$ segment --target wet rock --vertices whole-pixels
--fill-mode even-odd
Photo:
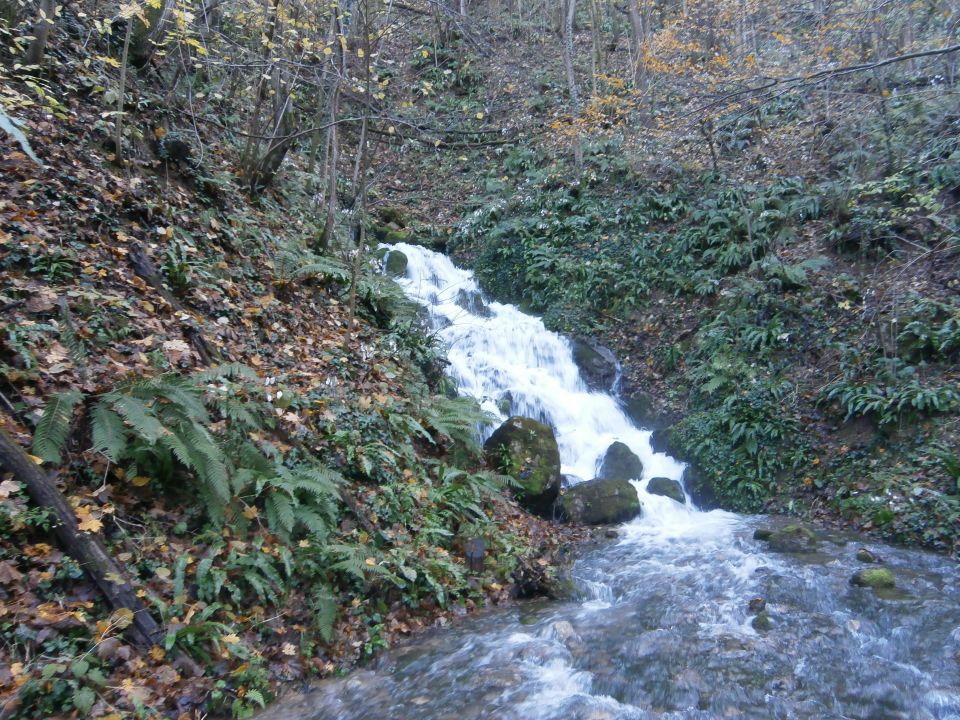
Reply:
[[[570,474],[562,474],[561,477],[561,486],[564,490],[572,487],[585,481],[584,479],[578,476]]]
[[[612,528],[607,528],[604,533],[605,537],[609,539],[615,539],[619,537],[619,533],[616,529]]]
[[[481,317],[487,318],[492,316],[492,312],[480,293],[476,291],[468,291],[462,288],[458,290],[455,302],[460,307],[472,314]]]
[[[574,338],[572,342],[573,348],[573,358],[579,369],[582,377],[589,388],[598,391],[609,391],[613,389],[620,375],[620,364],[612,351],[590,338]]]
[[[861,562],[866,563],[876,563],[881,562],[880,558],[866,548],[859,548],[856,553],[856,559]]]
[[[888,568],[871,568],[859,570],[851,577],[850,584],[855,586],[879,589],[893,588],[896,584],[894,575]]]
[[[752,627],[759,632],[766,632],[772,629],[773,624],[768,615],[765,611],[757,614],[751,622]]]
[[[604,455],[598,475],[599,478],[610,480],[624,480],[639,479],[643,472],[643,465],[638,456],[625,444],[619,441],[611,444]]]
[[[764,528],[759,528],[754,531],[753,537],[755,540],[762,541],[769,541],[774,532],[772,529]]]
[[[503,423],[484,444],[484,453],[487,464],[498,471],[513,477],[518,484],[515,494],[520,504],[530,511],[545,517],[551,517],[554,502],[559,494],[561,484],[560,457],[557,443],[552,429],[546,425],[530,418],[514,416]]]
[[[390,276],[401,277],[406,273],[408,262],[407,256],[402,252],[398,250],[390,250],[385,257],[384,264],[385,270]]]
[[[641,506],[636,490],[628,480],[595,479],[577,485],[567,490],[558,502],[558,515],[563,521],[592,525],[614,524],[627,521],[641,514]]]
[[[679,503],[685,504],[686,500],[682,487],[678,481],[663,477],[651,478],[646,487],[648,493],[670,498]]]
[[[761,597],[755,597],[750,600],[748,604],[748,608],[749,612],[754,613],[760,613],[764,611],[766,607],[766,600]]]
[[[772,532],[768,540],[770,551],[784,553],[811,553],[816,551],[818,543],[815,533],[808,528],[798,524],[792,524]]]
[[[582,639],[569,621],[561,620],[551,624],[551,630],[554,635],[567,649],[572,651],[580,648],[583,643]]]
[[[716,494],[707,475],[694,464],[688,464],[682,475],[682,482],[693,502],[702,510],[709,510],[719,506]]]

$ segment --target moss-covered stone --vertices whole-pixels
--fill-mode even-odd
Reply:
[[[850,583],[856,586],[877,589],[882,589],[893,588],[896,584],[894,575],[888,568],[869,568],[857,571],[851,578]]]
[[[599,478],[614,480],[624,480],[639,479],[643,473],[643,465],[638,456],[625,444],[619,441],[611,444],[605,454],[598,474]]]
[[[876,563],[880,561],[876,555],[866,548],[859,548],[856,553],[856,559],[861,562],[866,563]]]
[[[768,540],[770,550],[774,552],[787,553],[808,553],[817,551],[818,540],[815,533],[807,527],[797,524],[790,524],[779,530],[773,531]]]
[[[580,483],[568,489],[561,497],[557,504],[559,517],[565,521],[591,525],[613,524],[627,521],[641,514],[641,506],[637,492],[633,485],[628,480],[595,479]]]
[[[401,277],[405,275],[408,263],[408,258],[404,253],[398,250],[390,250],[385,257],[385,270],[390,276]]]
[[[765,611],[761,611],[752,619],[751,624],[756,631],[761,632],[766,632],[772,629],[773,625],[769,616]]]
[[[648,493],[670,498],[681,504],[685,504],[686,500],[681,484],[677,481],[669,478],[661,477],[651,478],[646,487]]]
[[[515,493],[519,502],[529,510],[545,517],[551,516],[553,504],[559,493],[561,482],[559,449],[553,432],[550,427],[533,419],[517,416],[513,416],[503,423],[484,444],[484,453],[487,464],[497,470],[514,478],[519,486]]]

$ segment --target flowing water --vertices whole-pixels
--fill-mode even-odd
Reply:
[[[398,245],[409,261],[403,288],[428,309],[438,332],[449,346],[450,371],[462,393],[473,395],[496,415],[520,414],[548,421],[557,434],[565,474],[591,478],[605,450],[614,439],[628,444],[644,463],[644,477],[634,482],[644,506],[644,516],[621,527],[619,540],[582,556],[573,570],[582,595],[577,601],[531,603],[485,613],[383,654],[373,666],[343,678],[325,681],[268,711],[266,717],[287,720],[397,720],[712,718],[823,718],[960,720],[960,569],[949,558],[872,543],[851,535],[823,534],[818,553],[774,554],[753,538],[755,528],[776,526],[776,519],[706,511],[645,492],[646,480],[655,475],[681,479],[683,465],[650,449],[649,433],[633,426],[609,394],[589,391],[580,377],[568,342],[514,307],[484,300],[469,272],[455,268],[446,257],[415,246]],[[861,567],[855,552],[866,545],[897,575],[897,589],[883,592],[850,586],[850,575]],[[750,599],[765,598],[769,628],[754,628]]]

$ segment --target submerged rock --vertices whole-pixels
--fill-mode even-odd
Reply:
[[[866,548],[859,548],[856,553],[856,559],[861,562],[866,563],[876,563],[881,562],[880,558]]]
[[[893,588],[896,584],[894,575],[888,568],[871,568],[859,570],[851,577],[850,584],[861,587],[869,587],[875,589]]]
[[[561,481],[559,449],[552,429],[548,426],[530,418],[515,416],[505,421],[484,444],[484,453],[487,464],[498,471],[513,477],[519,485],[514,494],[523,507],[546,518],[551,515],[554,502],[559,494]]]
[[[769,541],[774,531],[768,528],[759,528],[754,531],[753,537],[755,540],[764,541]]]
[[[764,611],[766,607],[766,600],[762,597],[755,597],[750,600],[748,604],[748,608],[751,613],[760,613]]]
[[[458,290],[455,302],[459,306],[474,315],[486,318],[492,317],[493,313],[478,291],[468,291],[462,288]]]
[[[639,479],[643,473],[643,464],[637,455],[624,443],[618,441],[611,444],[604,455],[597,478],[612,480],[624,480]]]
[[[685,504],[686,500],[681,484],[677,481],[669,478],[661,477],[651,478],[646,487],[648,493],[670,498],[679,503]]]
[[[765,632],[772,629],[773,625],[769,616],[765,611],[761,611],[752,619],[751,624],[754,629],[760,632]]]
[[[613,524],[627,521],[641,514],[641,506],[637,492],[628,480],[595,479],[572,486],[558,501],[558,516],[565,521],[591,525]]]
[[[792,524],[772,532],[767,539],[770,551],[784,553],[811,553],[816,551],[818,544],[816,534],[808,528],[798,524]]]

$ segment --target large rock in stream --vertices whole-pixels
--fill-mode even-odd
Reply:
[[[641,478],[643,473],[643,464],[637,455],[624,443],[617,441],[609,446],[603,458],[598,474],[599,478],[611,480],[637,480]]]
[[[650,480],[647,485],[647,492],[651,494],[670,498],[681,504],[685,504],[686,500],[682,486],[678,481],[664,477],[655,477]]]
[[[641,506],[636,489],[627,479],[595,479],[580,483],[566,490],[557,503],[558,515],[561,520],[580,524],[595,525],[614,524],[628,521],[641,514]]]
[[[559,450],[552,428],[531,418],[513,416],[503,423],[484,444],[484,453],[487,465],[514,478],[520,486],[514,492],[520,504],[528,510],[544,517],[551,517],[554,502],[559,494],[561,483]]]

